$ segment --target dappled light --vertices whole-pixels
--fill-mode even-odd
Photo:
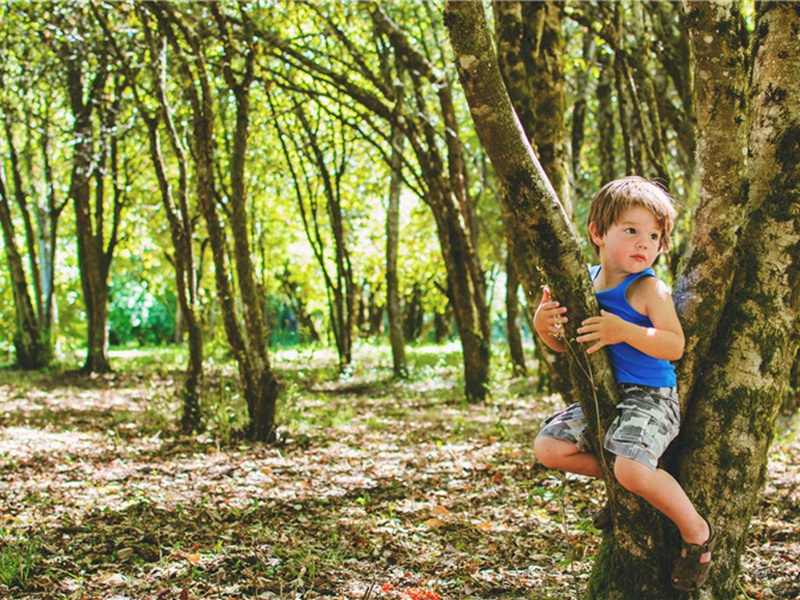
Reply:
[[[101,390],[58,374],[20,377],[14,371],[0,371],[0,447],[3,500],[0,512],[5,532],[0,553],[23,553],[30,543],[34,554],[30,570],[4,583],[13,597],[124,598],[208,597],[235,598],[365,598],[405,599],[506,597],[577,598],[586,587],[592,557],[601,539],[589,519],[605,498],[601,484],[550,472],[534,463],[531,440],[541,420],[558,406],[558,397],[537,397],[525,381],[499,387],[493,401],[480,406],[466,404],[454,389],[458,366],[420,364],[424,382],[395,383],[381,376],[389,369],[362,352],[352,379],[314,383],[313,373],[326,372],[335,356],[304,361],[311,383],[286,379],[290,392],[281,420],[279,441],[275,446],[253,445],[213,430],[193,437],[179,436],[167,417],[178,405],[166,395],[154,398],[147,390],[168,389],[169,375],[145,378],[134,373],[109,376]],[[794,484],[800,476],[800,445],[788,420],[782,423],[770,460],[768,485],[753,525],[740,584],[753,595],[769,588],[777,599],[797,594],[800,498]]]

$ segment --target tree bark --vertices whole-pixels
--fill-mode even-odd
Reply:
[[[724,183],[728,201],[718,204],[716,217],[708,212],[707,199],[702,204],[696,242],[703,245],[705,237],[741,210],[746,220],[734,220],[728,239],[737,249],[727,260],[712,261],[709,273],[690,263],[677,288],[683,290],[681,314],[693,343],[688,368],[681,370],[681,384],[692,390],[692,374],[701,374],[690,396],[681,402],[689,407],[682,430],[671,456],[676,476],[702,514],[706,515],[720,534],[711,577],[701,597],[734,599],[739,559],[746,543],[747,524],[757,503],[778,410],[798,346],[797,325],[800,301],[796,294],[800,260],[800,235],[796,217],[800,186],[800,80],[796,75],[800,57],[800,13],[794,5],[768,1],[757,6],[757,43],[752,73],[754,106],[751,119],[746,108],[747,95],[730,93],[745,82],[741,23],[736,5],[694,4],[693,44],[709,44],[709,51],[697,61],[699,70],[719,59],[717,74],[698,103],[698,113],[709,125],[708,136],[700,139],[705,186],[724,172],[731,174]],[[679,551],[677,531],[650,506],[619,492],[606,471],[614,516],[614,529],[607,533],[593,569],[587,597],[600,599],[681,598],[669,585],[670,572]],[[447,4],[446,14],[459,71],[478,131],[502,181],[518,182],[520,197],[535,196],[541,178],[523,177],[511,166],[526,154],[521,132],[513,133],[513,118],[505,114],[508,101],[503,95],[479,3],[455,2]],[[537,216],[564,237],[563,243],[575,234],[558,226],[563,218],[532,202],[530,212],[517,211],[521,221],[544,229]],[[730,293],[719,289],[707,304],[689,295],[727,272],[734,274]],[[571,274],[585,273],[579,259],[562,251],[551,255],[563,270],[572,263]],[[738,195],[741,160],[745,149],[751,157],[746,174],[747,206]],[[742,139],[741,119],[750,141],[742,145],[718,135],[713,126],[726,121],[736,126],[727,130],[728,137]],[[574,311],[581,294],[573,298],[561,291],[558,298],[571,307],[571,323],[580,322],[586,313]],[[605,414],[597,432],[592,431],[591,407],[584,404],[593,441],[600,442]],[[542,253],[549,253],[557,242],[542,236]],[[706,353],[698,350],[703,334],[711,339]],[[709,323],[712,312],[723,315]],[[725,79],[731,88],[716,87]],[[715,332],[718,321],[727,324]]]
[[[570,220],[573,216],[568,171],[565,112],[566,106],[566,83],[563,64],[562,5],[558,3],[501,1],[494,4],[496,19],[495,32],[498,42],[498,62],[512,105],[548,179]],[[513,238],[509,247],[517,264],[517,272],[525,288],[530,294],[541,289],[540,264],[533,270],[526,267],[526,259],[535,262],[539,259],[537,252],[525,248],[537,243],[536,239],[509,222],[508,211],[503,210],[508,238]],[[554,352],[536,340],[540,369],[546,369],[551,391],[558,393],[566,403],[572,403],[574,396],[569,376],[568,357]],[[532,302],[538,303],[540,294],[530,296]]]
[[[63,51],[67,74],[67,86],[70,104],[74,121],[72,134],[74,141],[69,195],[73,202],[76,221],[76,234],[82,289],[87,321],[87,355],[82,371],[88,373],[103,373],[111,370],[108,354],[108,283],[107,279],[110,257],[104,249],[104,233],[101,222],[93,223],[91,204],[91,177],[97,177],[96,186],[102,186],[102,176],[96,175],[95,137],[93,117],[98,108],[108,75],[106,64],[99,65],[90,85],[88,98],[84,101],[83,57],[80,53],[66,47]],[[102,215],[102,207],[96,206],[96,215]]]
[[[392,350],[393,366],[393,373],[395,378],[405,378],[408,374],[408,370],[405,353],[405,338],[403,330],[403,315],[400,303],[399,278],[397,268],[399,236],[399,207],[402,182],[402,155],[404,138],[401,131],[397,126],[392,128],[392,150],[391,175],[386,222],[386,267],[387,305],[390,345]]]

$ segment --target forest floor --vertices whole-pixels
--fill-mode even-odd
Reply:
[[[600,536],[588,519],[603,501],[602,484],[556,474],[535,464],[531,443],[542,419],[560,406],[558,398],[536,396],[528,379],[495,381],[491,400],[475,407],[460,400],[457,356],[432,349],[417,351],[411,379],[401,383],[390,380],[386,356],[362,359],[346,376],[336,377],[331,362],[319,353],[282,353],[276,357],[284,384],[279,410],[279,443],[273,446],[249,444],[234,433],[241,420],[238,394],[229,377],[217,376],[208,383],[216,390],[205,408],[210,428],[207,434],[181,438],[174,429],[181,412],[173,396],[178,373],[162,362],[158,368],[116,358],[117,374],[89,378],[71,373],[29,374],[2,369],[0,378],[0,598],[135,599],[184,600],[206,598],[429,600],[471,598],[579,598],[584,591]],[[768,467],[768,480],[751,527],[740,583],[741,599],[800,599],[800,441],[795,435],[799,421],[782,417]]]

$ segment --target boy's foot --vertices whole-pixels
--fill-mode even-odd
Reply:
[[[592,523],[595,528],[602,531],[612,527],[611,511],[608,503],[607,502],[592,516]]]
[[[709,536],[705,544],[693,544],[682,540],[682,550],[672,574],[672,585],[675,589],[686,592],[696,591],[705,583],[708,577],[712,563],[711,558],[704,562],[700,561],[703,556],[709,554],[713,551],[717,541],[716,533],[706,519],[709,530]]]

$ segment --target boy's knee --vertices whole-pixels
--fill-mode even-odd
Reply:
[[[546,436],[536,436],[534,443],[534,453],[538,461],[547,468],[557,468],[560,457],[562,453],[558,450],[558,441],[554,438]]]
[[[647,484],[648,479],[652,472],[650,468],[643,464],[628,458],[617,457],[614,466],[614,471],[615,477],[620,484],[629,491],[636,494],[640,494]]]

